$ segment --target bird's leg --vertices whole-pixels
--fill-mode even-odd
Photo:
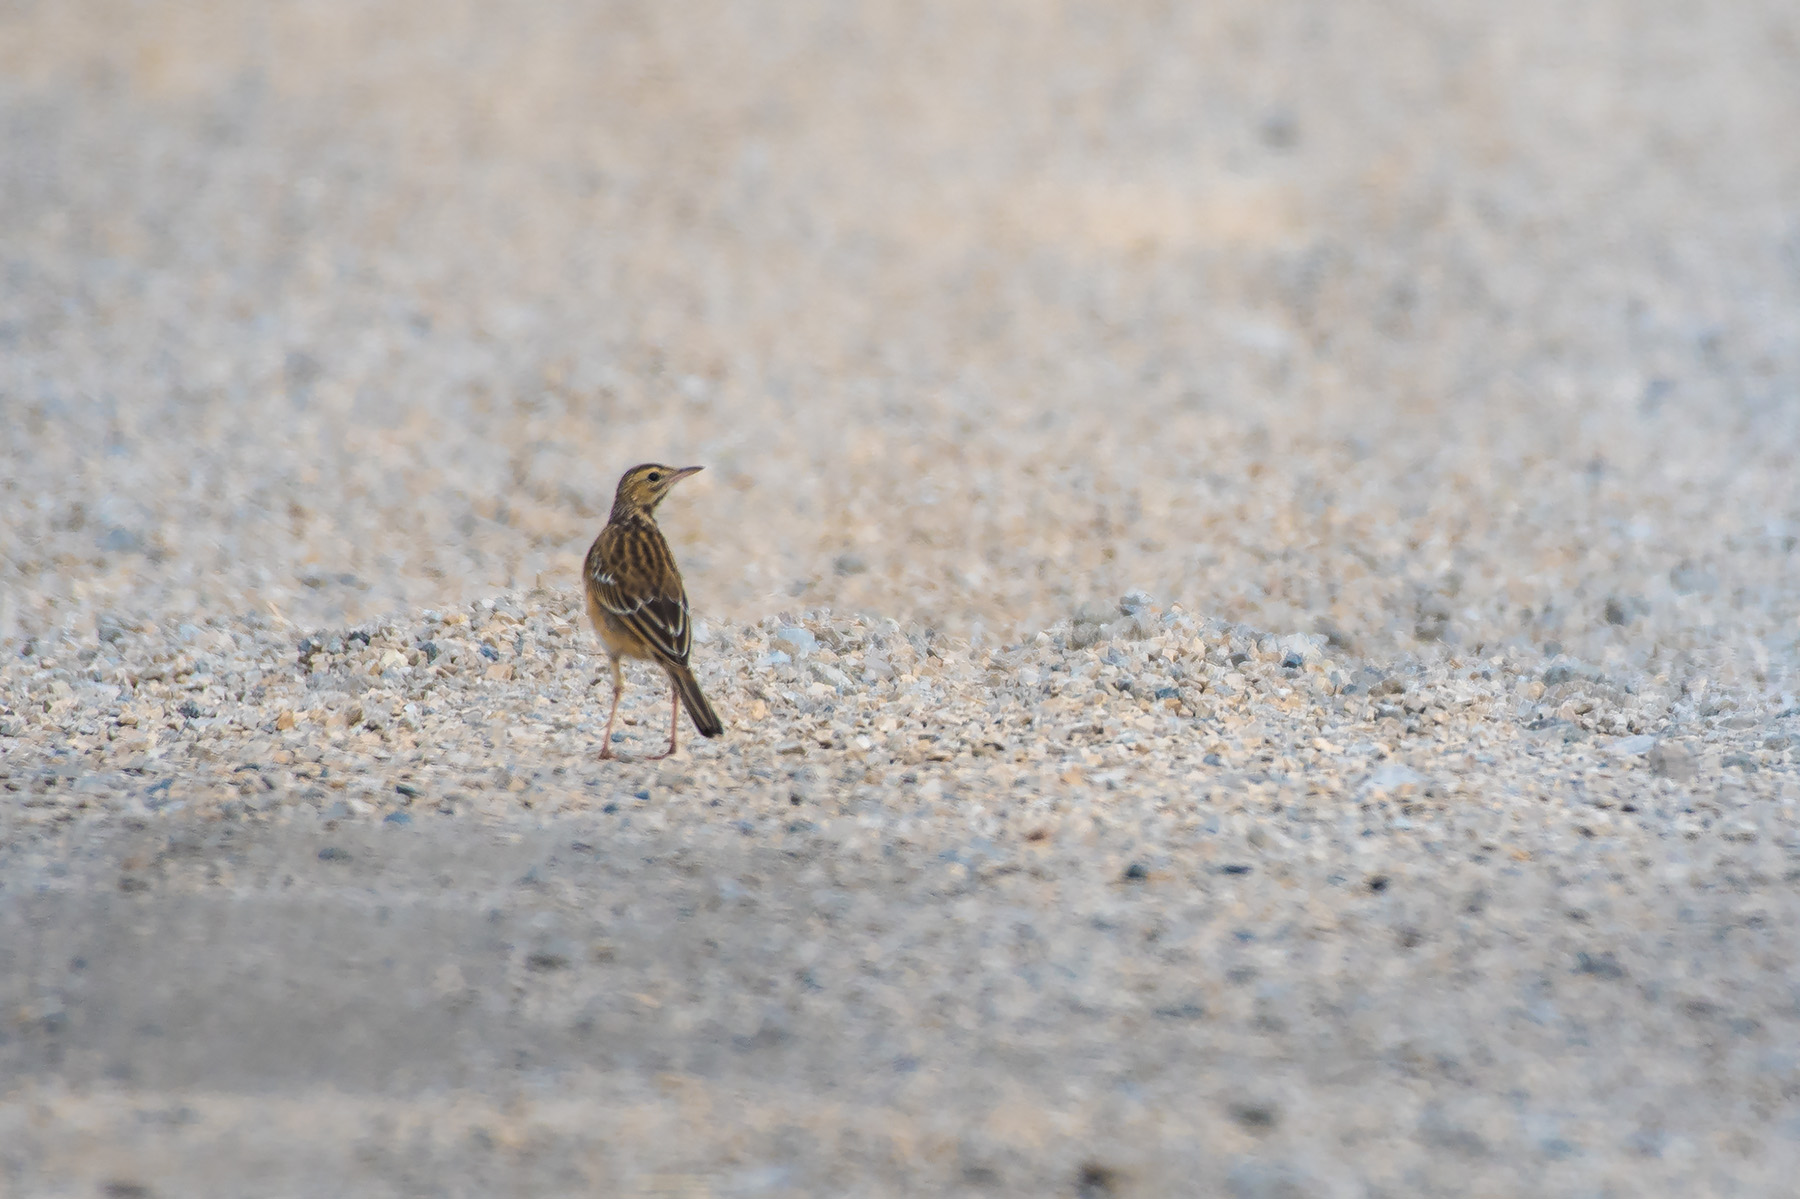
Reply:
[[[606,760],[614,758],[611,739],[622,692],[622,673],[619,661],[616,657],[610,659],[613,681],[613,698],[599,759]]]
[[[679,690],[676,686],[673,678],[670,679],[672,707],[669,749],[664,754],[656,755],[656,761],[674,755],[677,749],[677,735],[679,726],[680,706]]]

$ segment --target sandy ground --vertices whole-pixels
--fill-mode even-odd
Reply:
[[[24,3],[0,10],[0,1189],[23,1195],[397,1194],[1781,1195],[1800,1160],[1800,994],[1793,941],[1800,741],[1800,17],[1784,3],[1044,5]],[[662,510],[705,631],[695,657],[733,732],[663,764],[600,765],[598,663],[574,601],[575,569],[623,467],[648,459],[706,465]],[[637,675],[620,748],[656,745],[663,693]]]

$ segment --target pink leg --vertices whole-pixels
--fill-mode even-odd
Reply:
[[[671,690],[672,708],[670,738],[669,748],[664,754],[655,756],[657,760],[669,757],[677,751],[677,734],[679,726],[680,708],[680,702],[679,693],[671,678]]]
[[[614,759],[611,740],[622,691],[622,672],[617,659],[612,659],[611,664],[614,684],[612,704],[603,740],[603,747],[598,757],[602,760]]]

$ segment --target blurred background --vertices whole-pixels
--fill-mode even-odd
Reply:
[[[1327,631],[1364,654],[1547,644],[1611,664],[1709,672],[1770,690],[1793,686],[1800,354],[1800,10],[1783,0],[1469,3],[547,3],[9,0],[0,24],[0,638],[91,637],[101,615],[140,625],[256,609],[314,628],[531,585],[569,589],[622,469],[647,458],[708,467],[662,510],[698,609],[739,618],[828,606],[927,621],[957,635],[1006,640],[1127,589],[1273,630]]]

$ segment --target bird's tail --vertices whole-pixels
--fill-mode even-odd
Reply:
[[[670,666],[669,672],[673,685],[679,694],[699,734],[709,738],[718,736],[725,730],[722,722],[702,692],[692,672],[686,666]]]

